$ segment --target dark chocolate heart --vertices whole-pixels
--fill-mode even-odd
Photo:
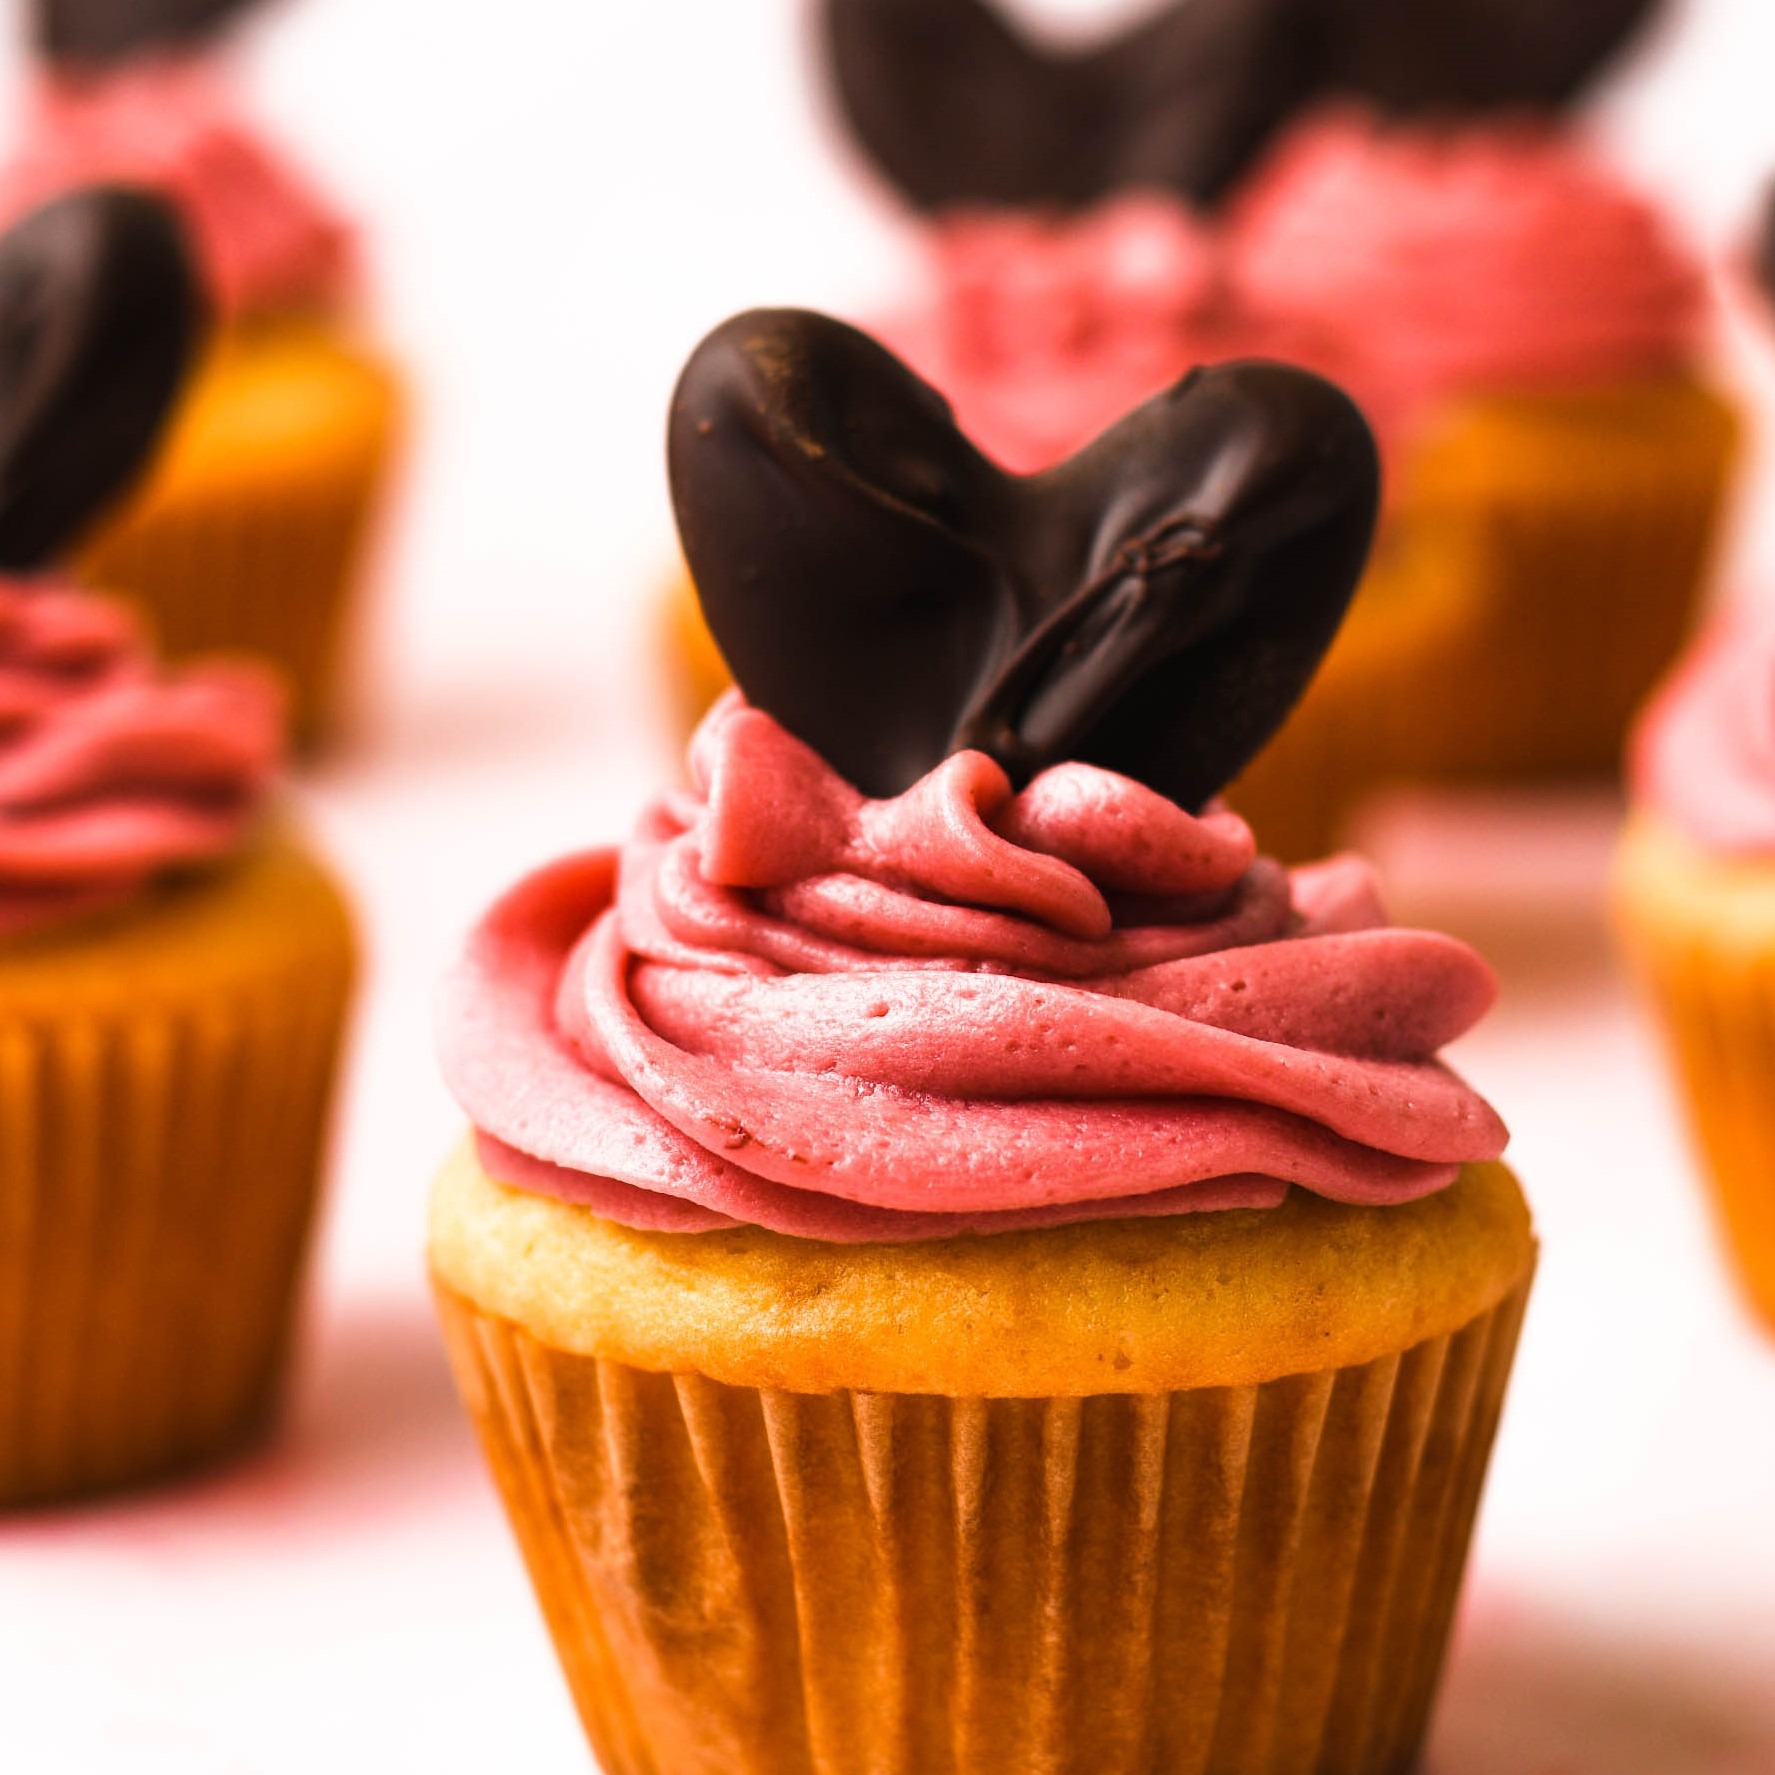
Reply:
[[[1177,0],[1119,37],[1072,54],[1043,49],[1026,37],[988,0],[823,0],[828,55],[841,105],[859,142],[916,209],[931,211],[960,206],[1079,209],[1116,192],[1158,188],[1210,207],[1230,192],[1279,131],[1309,106],[1341,92],[1398,115],[1558,107],[1574,99],[1659,7],[1660,0]]]
[[[30,214],[0,237],[0,571],[27,571],[52,563],[145,468],[183,383],[201,336],[204,307],[199,278],[179,220],[166,202],[140,190],[106,187],[71,193]]]
[[[878,165],[917,209],[970,205],[1075,208],[1128,188],[1160,189],[1206,205],[1225,193],[1312,90],[1318,66],[1311,0],[1182,0],[1114,40],[1069,55],[1038,47],[983,0],[825,0],[825,31],[838,94],[854,132]]]
[[[84,68],[99,69],[121,65],[163,50],[189,48],[217,34],[258,0],[33,0],[33,33],[39,52],[50,60]]]
[[[1250,361],[1194,372],[1062,465],[1029,478],[1004,473],[962,437],[943,398],[868,336],[821,315],[787,310],[746,313],[720,326],[694,353],[677,387],[669,433],[671,482],[683,546],[712,631],[741,689],[869,795],[897,794],[960,748],[987,750],[1021,783],[1049,764],[1077,758],[1134,776],[1188,807],[1201,807],[1237,776],[1286,718],[1330,644],[1362,572],[1376,519],[1380,470],[1373,439],[1356,406],[1330,383],[1288,366]]]
[[[1559,107],[1577,98],[1661,7],[1661,0],[1321,0],[1327,9],[1328,84],[1359,94],[1390,113],[1435,113]]]

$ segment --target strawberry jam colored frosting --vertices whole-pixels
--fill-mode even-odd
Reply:
[[[492,1175],[643,1229],[692,1232],[743,1223],[832,1242],[911,1240],[1098,1219],[1278,1205],[1292,1185],[1358,1205],[1402,1203],[1446,1187],[1464,1163],[1497,1157],[1508,1136],[1492,1109],[1435,1057],[1489,1008],[1496,984],[1482,960],[1452,938],[1387,927],[1365,866],[1346,858],[1293,873],[1256,855],[1250,830],[1227,810],[1194,817],[1132,780],[1075,763],[1048,770],[1020,793],[983,753],[958,753],[896,800],[867,801],[775,722],[731,695],[707,718],[691,749],[693,789],[660,799],[623,852],[590,852],[542,869],[498,904],[475,933],[445,995],[441,1057]]]
[[[1381,124],[1354,110],[1312,116],[1291,131],[1219,218],[1199,215],[1173,196],[1134,192],[1075,216],[956,210],[927,230],[934,299],[885,328],[886,339],[952,401],[962,427],[1007,468],[1030,473],[1053,465],[1194,365],[1253,355],[1304,364],[1350,388],[1388,447],[1409,439],[1442,402],[1471,393],[1580,387],[1683,370],[1697,351],[1704,301],[1703,279],[1650,207],[1565,137],[1524,123],[1437,127]]]
[[[1680,371],[1696,351],[1706,291],[1698,266],[1678,248],[1655,209],[1611,174],[1568,134],[1527,120],[1442,127],[1382,123],[1359,111],[1336,111],[1307,121],[1283,142],[1234,207],[1227,229],[1234,298],[1261,326],[1307,315],[1334,333],[1346,351],[1338,366],[1385,430],[1411,423],[1432,403],[1475,391],[1556,389]]]
[[[0,213],[18,215],[70,189],[105,182],[132,183],[162,192],[178,205],[192,232],[215,302],[226,317],[336,308],[348,297],[355,274],[353,231],[236,112],[217,78],[199,61],[159,60],[101,75],[49,73],[32,92],[21,132],[23,146],[0,180]]]
[[[0,938],[51,926],[125,902],[158,879],[224,859],[243,842],[283,757],[283,697],[274,679],[254,666],[218,664],[171,673],[157,669],[131,617],[119,603],[45,583],[0,580]]]
[[[1630,748],[1630,779],[1635,801],[1677,826],[1704,849],[1730,855],[1775,856],[1775,620],[1765,616],[1728,621],[1693,651],[1647,708]]]

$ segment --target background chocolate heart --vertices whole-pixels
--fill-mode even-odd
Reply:
[[[209,39],[255,5],[259,0],[33,0],[32,29],[39,52],[51,60],[94,70],[124,64],[161,50],[188,48]]]
[[[849,125],[872,158],[916,208],[931,210],[960,205],[1081,207],[1118,190],[1139,187],[1173,191],[1197,203],[1212,203],[1237,179],[1279,126],[1311,93],[1318,73],[1307,0],[1194,0],[1172,6],[1118,38],[1071,55],[1040,48],[984,0],[826,0],[824,22],[830,62]]]
[[[1661,8],[1662,0],[1321,0],[1327,11],[1327,84],[1359,94],[1386,111],[1405,114],[1516,108],[1542,109],[1570,104]]]
[[[821,315],[782,309],[742,314],[714,331],[689,360],[669,421],[669,466],[681,538],[712,632],[743,692],[871,796],[898,794],[959,748],[983,748],[1021,783],[1049,764],[1077,758],[1134,776],[1189,808],[1200,808],[1239,774],[1297,702],[1336,632],[1365,564],[1379,502],[1376,446],[1356,406],[1329,382],[1283,365],[1244,362],[1192,373],[1062,465],[1030,478],[1005,474],[961,436],[942,397],[865,334]]]
[[[204,308],[198,275],[180,223],[169,205],[143,191],[96,187],[67,195],[30,214],[0,237],[0,571],[29,571],[53,562],[147,466],[200,342]]]
[[[827,54],[841,106],[859,143],[916,209],[930,211],[959,206],[1078,208],[1118,191],[1162,188],[1209,207],[1233,188],[1283,126],[1313,103],[1351,96],[1398,115],[1545,108],[1571,102],[1659,9],[1660,0],[1178,0],[1119,36],[1070,53],[1039,46],[988,0],[823,0]]]

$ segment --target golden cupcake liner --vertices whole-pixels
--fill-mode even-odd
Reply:
[[[1632,874],[1634,845],[1630,841],[1618,897],[1618,915],[1627,947],[1659,1013],[1691,1128],[1710,1182],[1717,1222],[1736,1273],[1752,1307],[1775,1331],[1775,871],[1767,872],[1768,933],[1761,941],[1735,942],[1729,907],[1700,901],[1686,917],[1675,917],[1654,893],[1642,893]]]
[[[220,652],[255,654],[280,669],[291,686],[297,736],[312,740],[333,710],[351,608],[398,442],[401,402],[399,382],[387,367],[316,325],[290,324],[226,336],[195,383],[160,459],[140,492],[82,548],[76,567],[83,580],[141,603],[167,656],[174,658]]]
[[[1393,520],[1460,553],[1477,623],[1445,676],[1400,685],[1420,726],[1428,768],[1443,777],[1535,777],[1615,773],[1628,724],[1689,635],[1703,593],[1736,445],[1737,421],[1726,401],[1697,383],[1669,381],[1552,395],[1500,396],[1471,404],[1414,453]]]
[[[1430,772],[1423,709],[1416,687],[1454,677],[1476,630],[1479,592],[1471,558],[1444,534],[1416,525],[1396,524],[1383,530],[1363,584],[1321,670],[1287,723],[1229,791],[1228,800],[1251,825],[1264,852],[1291,863],[1320,858],[1337,849],[1355,812],[1377,790]]]
[[[760,1391],[560,1352],[433,1279],[453,1365],[511,1516],[588,1734],[608,1775],[1149,1775],[1383,1775],[1412,1768],[1437,1685],[1477,1505],[1530,1283],[1528,1275],[1501,1303],[1460,1330],[1377,1362],[1251,1386],[1138,1396],[1006,1400]]]
[[[1556,397],[1501,397],[1470,407],[1410,460],[1347,624],[1299,708],[1229,796],[1270,851],[1292,862],[1327,853],[1344,837],[1352,815],[1375,790],[1400,784],[1614,775],[1631,718],[1684,644],[1697,611],[1735,447],[1732,410],[1703,387],[1680,383]]]
[[[266,1420],[287,1349],[298,1273],[318,1193],[324,1138],[352,966],[351,934],[336,892],[318,869],[288,847],[273,847],[215,882],[177,886],[114,925],[0,953],[0,1507],[56,1501],[157,1477],[228,1451]]]

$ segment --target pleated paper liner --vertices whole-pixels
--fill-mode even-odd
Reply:
[[[244,651],[276,664],[291,683],[297,736],[312,740],[333,712],[351,611],[397,447],[401,413],[400,383],[384,365],[315,322],[247,326],[224,335],[187,397],[165,451],[140,492],[85,545],[76,566],[84,581],[139,601],[169,657]]]
[[[277,839],[217,878],[175,886],[106,925],[0,949],[0,1507],[55,1502],[160,1476],[220,1455],[252,1436],[270,1412],[290,1335],[297,1278],[314,1210],[352,965],[352,939],[344,908],[328,878],[289,841]]]
[[[1775,861],[1708,859],[1663,823],[1641,816],[1627,832],[1617,870],[1617,912],[1626,945],[1659,1014],[1728,1255],[1747,1299],[1770,1330],[1775,1333]]]
[[[1246,1387],[1076,1399],[994,1400],[753,1390],[561,1352],[437,1282],[438,1304],[459,1382],[506,1502],[587,1731],[607,1775],[1380,1775],[1412,1768],[1437,1686],[1476,1510],[1530,1281],[1527,1273],[1500,1303],[1456,1331],[1371,1363]]]

